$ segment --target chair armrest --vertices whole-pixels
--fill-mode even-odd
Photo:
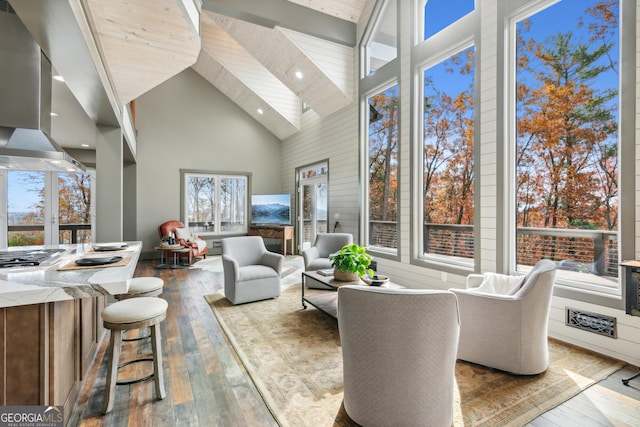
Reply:
[[[512,302],[520,300],[520,298],[516,298],[512,295],[508,295],[489,293],[482,292],[471,289],[451,288],[448,290],[452,292],[459,298],[463,298],[471,300],[481,300],[502,301],[512,303]]]
[[[223,265],[223,269],[225,276],[230,278],[233,277],[235,281],[239,281],[239,268],[238,264],[236,260],[226,255],[223,255],[222,258]],[[228,275],[229,272],[229,277]]]
[[[184,239],[182,238],[178,238],[177,237],[176,242],[184,247],[193,247],[191,243],[192,242],[188,242]]]
[[[316,246],[310,247],[304,250],[303,250],[302,254],[303,256],[305,269],[312,261],[318,258],[319,258],[319,252]]]
[[[472,329],[482,330],[484,328],[488,328],[496,333],[503,333],[508,330],[520,329],[520,321],[522,310],[522,300],[515,298],[511,295],[488,294],[481,292],[476,292],[463,289],[457,289],[453,288],[448,290],[453,292],[458,300],[458,306],[460,310],[460,317],[462,322],[466,321],[467,325],[473,324]]]
[[[466,285],[466,289],[471,289],[479,287],[484,279],[484,275],[480,274],[471,274],[467,276]]]
[[[269,266],[275,270],[278,273],[279,277],[282,273],[284,259],[283,255],[276,253],[267,251],[263,255],[261,260],[263,265]]]

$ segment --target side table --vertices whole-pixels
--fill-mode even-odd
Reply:
[[[160,264],[156,265],[155,268],[160,269],[166,269],[170,268],[173,269],[186,268],[189,266],[181,265],[178,261],[178,254],[183,253],[187,253],[192,249],[186,248],[180,245],[176,245],[166,246],[161,245],[156,247],[153,249],[161,251],[161,257]],[[167,254],[165,253],[169,252],[173,254],[173,264],[169,264],[169,260]]]

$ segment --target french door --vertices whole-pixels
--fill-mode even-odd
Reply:
[[[0,186],[6,190],[1,192],[0,205],[4,207],[0,220],[0,243],[0,247],[84,243],[92,241],[93,205],[92,201],[93,173],[62,173],[35,171],[3,170],[0,174]]]
[[[324,162],[298,169],[298,192],[299,196],[298,217],[298,225],[299,247],[301,251],[309,247],[313,244],[318,233],[326,233],[328,230],[327,220],[328,204],[328,162]]]

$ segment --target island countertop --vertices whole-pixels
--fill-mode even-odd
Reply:
[[[48,266],[7,268],[0,270],[0,308],[85,298],[107,295],[113,295],[127,292],[128,288],[127,280],[133,276],[142,247],[142,242],[127,242],[127,248],[119,251],[102,252],[103,255],[115,255],[130,259],[127,264],[122,266],[101,266],[93,268],[66,270],[60,268],[73,264],[76,259],[89,254],[92,248],[91,244],[63,245],[58,247],[76,248],[72,253],[63,255],[58,263]]]

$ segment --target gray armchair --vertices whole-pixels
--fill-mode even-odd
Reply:
[[[516,374],[531,375],[541,373],[547,369],[549,360],[548,351],[548,321],[556,264],[548,260],[543,260],[538,262],[526,276],[519,277],[496,274],[486,275],[470,275],[467,279],[467,289],[449,289],[457,296],[460,309],[461,327],[458,354],[459,359],[505,371]],[[497,282],[492,284],[488,281]]]
[[[280,254],[267,251],[262,238],[258,236],[242,236],[222,239],[222,257],[224,276],[225,297],[234,304],[238,304],[277,297],[280,295],[281,282],[280,278],[282,271],[284,257]]]
[[[454,390],[456,355],[460,325],[456,298],[453,293],[446,291],[407,289],[394,289],[348,285],[338,288],[338,325],[342,349],[344,381],[344,408],[353,421],[364,426],[432,426],[451,427],[453,418]]]
[[[318,233],[312,246],[302,251],[305,271],[313,271],[332,268],[329,259],[329,255],[340,250],[344,245],[353,243],[353,238],[351,234],[347,233]],[[311,288],[324,289],[331,289],[313,280],[309,280],[306,285]]]

